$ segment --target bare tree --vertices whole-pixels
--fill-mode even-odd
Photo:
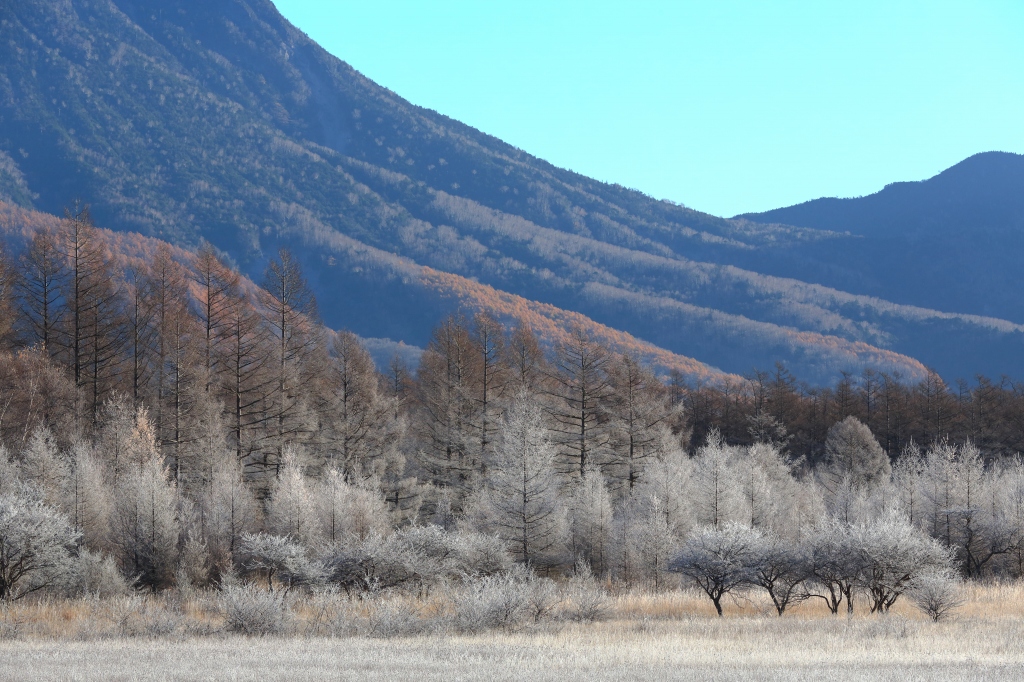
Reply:
[[[397,399],[383,394],[380,378],[370,356],[352,333],[340,332],[333,338],[327,378],[324,385],[327,395],[321,410],[326,415],[321,437],[327,450],[329,460],[351,481],[384,476],[389,468],[396,468],[397,444],[401,434],[402,421],[395,418]]]
[[[609,364],[608,376],[612,394],[608,407],[609,415],[611,461],[605,466],[606,471],[628,490],[632,490],[641,476],[647,460],[657,455],[665,446],[671,426],[679,419],[680,406],[671,404],[666,387],[633,356],[623,355]]]
[[[303,416],[302,386],[305,380],[315,374],[311,362],[314,356],[324,352],[325,343],[319,332],[316,300],[303,275],[299,263],[287,249],[280,249],[277,260],[271,260],[265,271],[260,299],[275,347],[272,365],[268,363],[275,379],[269,426],[279,459],[286,441],[300,441],[307,433],[309,423]]]
[[[28,246],[19,258],[18,275],[15,282],[20,309],[19,325],[22,338],[27,345],[40,344],[50,358],[60,350],[60,335],[64,318],[63,293],[61,285],[65,264],[58,246],[56,233],[43,229],[35,232]]]
[[[554,374],[551,381],[554,391],[551,413],[556,440],[567,462],[566,473],[576,472],[582,477],[589,463],[601,464],[600,459],[609,441],[607,427],[607,409],[612,393],[607,374],[609,359],[606,349],[590,339],[582,328],[574,327],[567,338],[556,346]]]
[[[469,493],[483,468],[478,450],[470,446],[474,436],[470,388],[474,382],[472,374],[475,367],[473,345],[467,330],[459,319],[450,316],[434,331],[431,341],[421,359],[418,375],[416,398],[417,413],[415,421],[416,434],[424,446],[417,456],[437,486],[450,488],[457,493],[456,506]]]
[[[64,261],[65,269],[62,281],[66,323],[61,336],[75,384],[84,391],[86,415],[92,425],[97,422],[101,405],[107,393],[114,388],[116,375],[126,339],[118,282],[99,232],[93,225],[88,207],[77,207],[73,210],[66,210],[57,238],[57,248]]]

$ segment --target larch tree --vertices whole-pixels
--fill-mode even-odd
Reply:
[[[423,446],[418,455],[419,462],[429,473],[435,485],[450,488],[456,495],[455,505],[460,508],[462,499],[470,492],[482,468],[478,450],[472,447],[474,436],[470,388],[473,384],[474,357],[473,346],[469,333],[462,321],[450,316],[433,333],[431,340],[421,358],[417,379],[416,403],[417,407],[416,434]]]
[[[129,356],[128,369],[131,396],[134,405],[139,406],[149,397],[149,389],[155,370],[152,353],[156,332],[154,325],[154,311],[152,307],[152,297],[149,289],[151,282],[147,268],[128,267],[126,271],[125,294],[125,306],[126,348]]]
[[[318,330],[318,316],[316,300],[303,275],[299,263],[287,249],[280,249],[277,258],[270,261],[265,271],[259,298],[275,347],[272,363],[268,363],[268,371],[273,371],[274,381],[268,428],[279,459],[286,442],[300,442],[310,429],[308,420],[303,418],[303,385],[305,380],[316,373],[312,365],[313,356],[323,353],[325,343]]]
[[[194,265],[194,276],[197,287],[197,299],[195,305],[200,328],[200,346],[207,390],[212,390],[218,371],[218,358],[223,337],[227,336],[232,312],[240,295],[240,276],[221,261],[210,244],[204,243],[196,254]]]
[[[825,443],[824,478],[825,487],[831,492],[835,493],[845,480],[858,488],[867,488],[888,480],[891,474],[891,464],[889,458],[867,426],[854,417],[850,416],[833,425],[829,430]]]
[[[152,413],[159,443],[162,451],[172,461],[175,480],[180,483],[190,475],[187,464],[183,466],[182,446],[194,439],[188,427],[188,417],[195,404],[196,388],[201,382],[195,367],[199,364],[195,349],[199,328],[189,310],[188,272],[173,256],[169,247],[161,245],[157,250],[148,269],[142,291],[147,295],[153,331],[149,338],[153,369]]]
[[[61,284],[65,269],[65,263],[58,247],[57,235],[51,230],[41,229],[34,233],[28,245],[19,258],[15,286],[20,310],[19,323],[20,336],[26,345],[40,344],[49,358],[54,356],[59,351],[64,319],[63,290]]]
[[[612,555],[611,544],[613,524],[612,502],[601,470],[596,465],[590,464],[582,477],[575,481],[568,501],[569,523],[568,548],[576,561],[585,561],[595,575],[602,576],[608,572]]]
[[[270,500],[267,504],[267,515],[266,524],[269,531],[282,536],[288,536],[308,546],[321,538],[316,505],[310,481],[303,471],[297,452],[290,448],[285,451],[280,474],[274,484]]]
[[[663,448],[672,423],[676,419],[678,408],[671,405],[666,388],[649,369],[645,368],[634,356],[623,355],[609,364],[608,374],[611,392],[608,408],[609,416],[611,461],[604,468],[624,489],[632,490],[641,476],[647,460],[657,455]]]
[[[210,483],[201,501],[203,530],[215,572],[221,574],[230,572],[236,564],[236,557],[243,535],[258,531],[260,520],[260,506],[250,488],[244,481],[242,467],[230,451],[223,450],[215,457]]]
[[[313,487],[314,504],[320,528],[320,536],[330,544],[360,542],[374,534],[384,536],[390,528],[390,520],[386,505],[379,492],[362,486],[346,482],[344,474],[336,468],[329,468]]]
[[[66,496],[64,506],[74,528],[81,534],[83,545],[93,551],[106,552],[110,551],[110,534],[114,500],[104,469],[89,443],[80,440],[71,447],[71,467],[64,487]]]
[[[558,559],[563,546],[565,535],[565,510],[559,495],[559,484],[554,468],[554,452],[541,425],[542,413],[524,391],[513,401],[503,421],[501,442],[496,451],[493,466],[489,467],[483,483],[471,502],[467,513],[470,524],[481,532],[495,534],[505,542],[513,556],[522,563],[542,565]]]
[[[247,299],[234,299],[224,313],[218,357],[219,375],[226,413],[226,422],[232,434],[237,460],[253,465],[259,475],[263,477],[265,486],[278,473],[281,462],[280,453],[272,448],[262,447],[267,426],[274,416],[270,411],[270,397],[276,386],[277,377],[273,371],[268,371],[273,365],[273,343],[260,316]],[[255,461],[250,461],[250,455],[262,455]]]
[[[94,226],[87,206],[66,211],[58,232],[57,247],[65,263],[65,274],[62,280],[66,322],[62,336],[73,378],[86,401],[83,415],[94,425],[98,420],[100,408],[107,393],[114,388],[122,351],[127,341],[118,278],[114,276],[111,260],[98,230]]]
[[[540,394],[549,373],[545,356],[537,336],[529,326],[520,321],[513,329],[507,342],[504,346],[505,363],[509,373],[509,381],[516,392],[524,390],[531,394]]]
[[[505,341],[503,327],[487,313],[478,313],[474,317],[471,331],[471,342],[475,357],[475,370],[472,374],[473,381],[468,392],[472,407],[473,426],[476,433],[474,445],[478,448],[478,456],[481,463],[485,467],[492,453],[501,412],[501,402],[508,379],[508,373],[504,364],[504,349]]]
[[[138,577],[139,584],[156,590],[171,584],[179,548],[180,528],[177,512],[179,504],[178,494],[169,472],[158,453],[151,429],[142,428],[135,431],[128,454],[130,464],[117,480],[112,525],[112,537],[123,573]]]
[[[554,392],[551,410],[552,428],[566,464],[564,471],[582,476],[589,463],[600,464],[609,440],[607,425],[607,410],[612,391],[607,373],[609,358],[607,350],[592,340],[582,328],[574,327],[566,339],[557,345],[552,383]]]
[[[721,529],[725,523],[742,518],[740,496],[740,482],[734,468],[734,449],[726,445],[717,431],[713,430],[709,435],[706,443],[698,451],[694,460],[693,483],[693,491],[698,521],[715,529]]]
[[[395,399],[385,395],[372,359],[353,334],[341,331],[332,339],[331,352],[324,389],[326,399],[323,411],[326,416],[321,435],[326,449],[328,461],[340,470],[348,481],[356,481],[371,477],[383,477],[395,464],[397,442],[400,435],[399,421],[395,419]]]

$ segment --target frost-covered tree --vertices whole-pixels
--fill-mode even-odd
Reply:
[[[705,592],[712,601],[719,616],[723,615],[721,600],[728,594],[744,589],[753,582],[756,554],[756,545],[761,535],[750,528],[734,523],[725,523],[721,528],[705,527],[692,534],[684,544],[681,550],[670,562],[670,570],[681,574]]]
[[[891,473],[891,464],[888,457],[867,426],[854,417],[850,416],[832,426],[829,430],[825,443],[824,476],[825,486],[831,491],[837,490],[844,480],[849,481],[854,487],[865,488],[887,481]]]
[[[106,552],[110,550],[111,520],[114,508],[113,494],[107,481],[106,472],[89,444],[82,440],[73,445],[71,452],[71,464],[66,483],[63,487],[65,491],[65,498],[62,507],[66,509],[74,528],[81,533],[83,545],[93,550]]]
[[[312,490],[319,527],[319,535],[330,543],[363,541],[372,534],[384,534],[390,529],[389,516],[386,506],[379,492],[368,488],[346,482],[342,472],[334,468],[329,468],[320,478]]]
[[[59,583],[70,568],[72,561],[71,552],[79,537],[65,516],[40,500],[21,495],[1,494],[0,499],[0,600],[13,600]]]
[[[266,524],[269,531],[278,535],[290,537],[297,541],[310,545],[320,539],[320,525],[317,521],[317,511],[314,496],[311,489],[311,483],[304,473],[299,460],[299,453],[290,448],[285,450],[282,468],[279,476],[275,482],[270,499],[267,504],[267,515]]]
[[[230,452],[222,449],[221,456],[213,468],[209,487],[202,501],[202,517],[206,544],[209,549],[213,566],[217,572],[229,571],[235,563],[242,536],[257,530],[260,520],[260,508],[250,488],[245,484],[241,466]]]
[[[757,533],[753,544],[752,583],[764,589],[768,594],[780,618],[789,606],[809,598],[808,594],[803,588],[805,582],[810,576],[810,557],[806,543],[793,542],[770,531],[766,533]]]
[[[858,524],[850,530],[850,548],[855,555],[859,566],[858,585],[869,595],[871,612],[886,612],[904,592],[913,587],[918,577],[927,574],[950,571],[952,564],[951,552],[912,526],[897,513],[890,513],[873,522]]]
[[[44,502],[52,506],[58,506],[65,498],[64,484],[67,477],[68,463],[58,450],[55,440],[48,428],[38,428],[34,432],[21,456],[21,480],[37,490]]]
[[[115,488],[115,500],[112,527],[112,539],[118,551],[121,568],[126,575],[137,577],[140,584],[156,590],[171,583],[178,553],[180,530],[177,514],[178,500],[177,490],[159,456],[154,455],[132,464],[120,477]]]
[[[698,522],[716,528],[722,528],[725,523],[742,519],[741,482],[735,470],[735,449],[725,444],[717,430],[712,430],[708,436],[707,442],[698,451],[694,460],[693,483],[693,490]]]
[[[600,576],[607,572],[611,558],[611,539],[613,519],[612,504],[604,477],[599,468],[593,465],[589,465],[581,478],[575,482],[568,501],[569,521],[568,548],[575,562],[584,561],[593,573]]]
[[[515,558],[525,563],[544,563],[556,558],[562,549],[565,531],[565,511],[559,495],[559,484],[554,468],[554,452],[542,425],[542,413],[526,393],[521,393],[512,403],[502,423],[501,441],[496,451],[493,465],[489,468],[482,486],[468,507],[468,522],[478,531],[495,534],[504,540]]]

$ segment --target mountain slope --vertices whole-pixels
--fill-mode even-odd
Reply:
[[[1019,265],[1024,259],[1024,155],[990,151],[973,156],[925,181],[892,183],[873,195],[847,199],[825,198],[740,218],[766,223],[780,222],[810,228],[847,232],[855,237],[842,244],[794,249],[786,273],[798,268],[804,275],[824,284],[890,298],[917,305],[1001,317],[1024,323],[1024,299],[1020,295]]]
[[[1,3],[0,100],[0,192],[20,205],[57,213],[76,196],[91,203],[98,223],[120,230],[133,230],[189,246],[204,238],[231,255],[244,271],[255,276],[279,245],[288,245],[303,259],[328,325],[423,346],[440,311],[463,300],[456,291],[424,297],[420,273],[437,271],[461,278],[437,280],[448,286],[465,281],[584,316],[670,351],[737,373],[781,359],[809,381],[830,381],[841,371],[876,366],[914,378],[925,363],[951,376],[981,371],[1024,372],[1021,327],[987,316],[946,314],[944,306],[894,305],[885,291],[854,296],[785,265],[807,254],[847,249],[852,237],[830,230],[717,218],[565,171],[438,113],[416,107],[366,79],[287,23],[267,0],[173,0],[156,5],[138,0],[81,0],[59,3],[29,0]]]
[[[632,354],[665,375],[675,371],[687,379],[717,382],[732,377],[695,360],[672,353],[595,322],[580,314],[531,301],[449,274],[426,268],[406,265],[403,271],[408,289],[407,298],[416,297],[420,314],[433,312],[435,325],[444,315],[460,310],[467,312],[486,312],[509,325],[526,324],[534,331],[542,344],[548,348],[568,337],[568,331],[574,327],[582,328],[592,338],[615,352]],[[37,230],[56,230],[60,221],[56,216],[26,209],[0,201],[0,249],[17,253]],[[113,232],[105,230],[100,232],[111,257],[122,270],[131,267],[142,271],[164,241],[131,232]],[[397,353],[405,360],[417,359],[420,349],[380,339],[362,339],[381,368]],[[194,254],[182,248],[171,247],[174,258],[192,271]],[[258,287],[252,280],[243,279],[243,287],[255,301]]]

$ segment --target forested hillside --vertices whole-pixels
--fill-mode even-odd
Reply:
[[[573,314],[465,282],[442,282],[438,287],[490,307],[436,320],[418,366],[409,368],[399,357],[378,370],[357,337],[321,326],[315,294],[289,250],[278,251],[256,286],[206,244],[193,253],[141,235],[101,231],[84,207],[72,207],[62,219],[7,206],[0,223],[19,251],[0,251],[0,599],[125,594],[133,590],[217,590],[229,630],[255,634],[276,632],[293,589],[312,605],[354,594],[365,611],[446,589],[437,624],[472,630],[561,617],[591,621],[599,615],[606,585],[663,590],[676,573],[705,592],[720,616],[728,594],[762,590],[779,616],[803,601],[817,599],[833,614],[863,599],[872,612],[886,612],[905,593],[936,620],[953,608],[960,579],[1019,577],[1024,569],[1023,391],[1017,383],[984,379],[950,388],[933,372],[914,382],[874,369],[819,389],[801,383],[785,366],[740,377],[700,369]],[[407,627],[425,617],[417,604]],[[719,555],[734,556],[722,575]]]
[[[268,0],[177,0],[156,6],[132,0],[58,3],[33,0],[0,6],[4,42],[0,47],[0,194],[18,205],[58,214],[77,197],[90,205],[99,224],[121,231],[136,231],[195,248],[204,238],[256,280],[282,245],[303,265],[326,325],[424,347],[438,318],[457,309],[468,287],[493,300],[529,300],[585,316],[608,329],[738,375],[782,361],[812,382],[833,382],[845,371],[881,370],[920,380],[931,366],[947,378],[1024,373],[1021,326],[976,310],[910,301],[889,290],[851,289],[803,274],[796,253],[846,253],[851,237],[829,230],[717,218],[563,170],[437,113],[413,106],[326,53],[281,17]]]

